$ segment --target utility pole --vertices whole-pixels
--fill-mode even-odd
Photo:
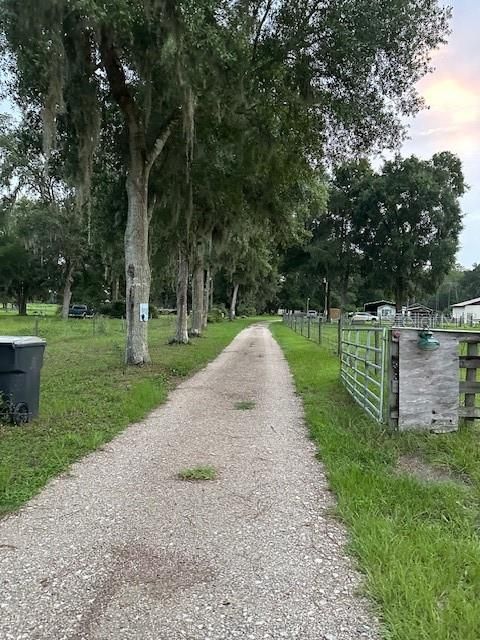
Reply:
[[[307,296],[306,312],[307,316],[309,311],[309,306],[310,298],[308,297]]]

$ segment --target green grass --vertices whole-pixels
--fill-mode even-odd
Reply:
[[[338,498],[338,516],[347,524],[350,534],[350,549],[364,573],[366,590],[377,605],[384,624],[384,637],[390,640],[477,640],[480,636],[480,434],[478,426],[462,427],[458,433],[439,436],[428,434],[390,434],[367,417],[340,386],[338,360],[326,350],[302,338],[277,322],[271,327],[286,355],[303,401],[311,435],[318,447],[318,455],[325,463],[330,483]],[[403,453],[416,455],[432,464],[469,478],[468,486],[453,482],[426,482],[395,471],[396,462]]]
[[[103,320],[95,324],[90,320],[73,320],[65,322],[54,318],[46,318],[39,321],[39,334],[47,340],[41,388],[40,419],[21,427],[0,424],[0,514],[15,509],[42,488],[50,478],[67,469],[71,463],[111,439],[131,422],[141,419],[153,408],[165,400],[168,392],[178,381],[198,370],[217,355],[241,329],[251,323],[254,319],[243,319],[211,325],[204,337],[193,341],[191,345],[166,345],[172,334],[174,318],[167,317],[149,322],[151,366],[126,368],[123,364],[124,344],[124,328],[121,320]],[[0,317],[0,334],[8,335],[32,334],[33,318]]]
[[[240,401],[235,403],[234,408],[238,410],[250,410],[254,408],[255,406],[255,402],[251,401]]]
[[[210,481],[216,479],[217,475],[216,471],[213,467],[209,466],[198,466],[191,468],[183,469],[177,474],[179,479],[186,481]]]
[[[27,303],[27,314],[49,316],[55,316],[59,308],[59,306],[55,304],[41,303]],[[0,315],[16,316],[18,312],[16,309],[11,309],[10,307],[6,310],[0,307]]]

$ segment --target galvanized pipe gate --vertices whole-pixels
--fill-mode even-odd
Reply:
[[[345,386],[357,403],[370,415],[377,421],[382,422],[386,421],[386,372],[389,330],[385,327],[378,328],[349,326],[341,329],[340,344],[340,358],[341,378]]]
[[[470,422],[480,418],[480,332],[431,329],[429,335],[430,345],[425,345],[425,330],[418,328],[345,325],[338,323],[338,350],[340,358],[340,376],[345,387],[354,399],[371,417],[395,430],[419,430],[439,432],[454,431],[458,429],[460,419]],[[296,317],[286,314],[283,322],[306,337],[323,343],[321,325],[313,332],[308,318]]]

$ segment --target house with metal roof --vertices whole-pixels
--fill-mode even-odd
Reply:
[[[420,303],[412,303],[406,307],[404,313],[409,316],[422,317],[428,317],[434,314],[434,310]]]
[[[480,296],[469,300],[452,305],[452,317],[459,320],[469,321],[470,320],[480,320]]]
[[[394,320],[396,312],[396,308],[395,303],[387,300],[379,300],[364,304],[364,311],[371,313],[375,315],[380,319],[387,320]]]

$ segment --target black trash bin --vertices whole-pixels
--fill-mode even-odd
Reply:
[[[17,424],[28,422],[32,418],[37,416],[39,409],[40,373],[43,363],[43,358],[46,342],[38,337],[22,336],[0,336],[0,414],[2,419],[9,419]]]

